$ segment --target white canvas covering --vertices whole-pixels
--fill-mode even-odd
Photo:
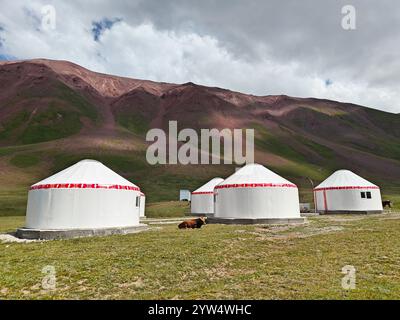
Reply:
[[[31,186],[28,196],[26,223],[26,228],[51,230],[126,227],[139,225],[139,208],[137,198],[140,194],[140,189],[136,186],[99,162],[94,160],[83,160],[58,173]]]
[[[249,164],[239,170],[215,187],[216,198],[215,209],[215,218],[256,219],[283,219],[300,218],[299,203],[299,199],[297,186],[261,165],[257,164]]]
[[[330,176],[314,189],[314,194],[316,211],[321,212],[378,212],[383,210],[382,205],[381,195],[379,187],[375,185],[363,178],[348,170],[338,170]]]
[[[145,194],[141,192],[140,195],[140,207],[139,211],[140,213],[140,217],[145,217],[145,203],[146,199]]]
[[[212,179],[202,186],[196,190],[192,192],[191,201],[191,214],[203,214],[210,215],[214,213],[214,187],[223,181],[225,181],[221,178],[217,177]]]
[[[180,191],[179,198],[180,201],[191,201],[191,195],[190,191],[185,189],[181,189]]]

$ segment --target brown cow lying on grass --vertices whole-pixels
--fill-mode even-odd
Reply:
[[[180,229],[184,229],[191,228],[189,229],[201,228],[202,226],[202,225],[206,224],[206,217],[201,217],[199,218],[190,220],[186,220],[179,224],[178,227]]]

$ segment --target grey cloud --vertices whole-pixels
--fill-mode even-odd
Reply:
[[[267,53],[270,58],[283,63],[298,62],[306,72],[314,72],[329,76],[338,74],[354,81],[362,80],[373,85],[398,86],[400,71],[397,54],[400,41],[400,3],[395,0],[376,1],[372,0],[328,0],[324,1],[314,0],[259,1],[255,0],[245,1],[234,0],[230,1],[214,1],[210,0],[196,1],[179,0],[168,1],[147,0],[123,5],[121,13],[128,22],[136,25],[148,20],[161,30],[173,30],[179,32],[187,32],[195,30],[200,35],[212,35],[237,58],[250,62],[263,59]],[[350,31],[343,30],[341,26],[342,15],[341,8],[348,3],[356,7],[357,29]]]

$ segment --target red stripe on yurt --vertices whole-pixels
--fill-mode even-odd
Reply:
[[[317,212],[318,208],[318,204],[317,206],[318,201],[316,197],[316,192],[314,189],[313,193],[314,203],[315,208],[315,212]]]
[[[192,192],[192,195],[209,194],[214,194],[214,192],[212,191],[208,191],[210,192]]]
[[[315,188],[314,191],[318,191],[333,190],[343,190],[360,189],[379,189],[379,187],[375,186],[340,186],[336,187],[331,187],[319,188]]]
[[[324,209],[326,213],[328,210],[327,199],[326,194],[326,190],[323,191],[324,203]]]
[[[297,186],[293,184],[288,184],[284,183],[280,184],[270,183],[245,183],[243,184],[236,184],[218,185],[214,188],[217,189],[234,188],[253,187],[284,187],[297,188]]]
[[[139,187],[130,186],[116,185],[91,184],[81,184],[68,183],[64,184],[51,184],[35,185],[30,187],[30,190],[52,189],[118,189],[136,191],[140,191]]]

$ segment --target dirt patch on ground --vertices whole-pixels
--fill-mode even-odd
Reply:
[[[269,226],[256,227],[255,230],[255,231],[260,232],[266,232],[275,233],[284,232],[291,229],[298,228],[298,225],[271,225]]]
[[[145,285],[144,280],[141,278],[136,278],[134,282],[120,283],[119,283],[116,285],[120,288],[143,288]]]
[[[25,239],[21,239],[16,237],[12,234],[0,234],[0,242],[5,243],[23,243],[38,242],[45,241],[43,240],[37,240]]]
[[[344,227],[340,226],[330,226],[326,227],[316,228],[311,228],[304,233],[305,234],[299,233],[299,238],[304,238],[317,235],[323,234],[336,232],[344,230]]]
[[[392,213],[388,213],[384,215],[379,219],[381,220],[395,220],[400,219],[400,212],[390,212]]]
[[[344,227],[340,226],[336,226],[320,227],[321,228],[313,227],[307,227],[301,230],[288,232],[291,228],[295,228],[295,226],[281,226],[273,229],[267,228],[257,228],[252,231],[245,231],[245,233],[257,236],[255,240],[261,241],[268,240],[266,241],[285,240],[296,239],[309,237],[324,234],[336,232],[344,230]],[[240,230],[241,233],[244,230]]]
[[[356,217],[346,218],[334,217],[330,217],[329,220],[333,222],[346,222],[357,221],[365,219],[367,217]]]

